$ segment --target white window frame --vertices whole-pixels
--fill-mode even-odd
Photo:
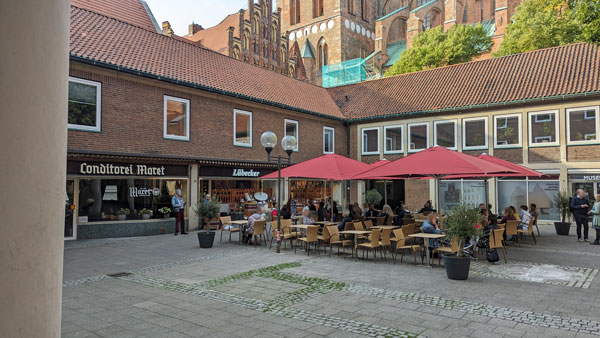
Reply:
[[[489,134],[488,117],[487,116],[483,117],[479,117],[467,118],[462,119],[462,150],[483,150],[489,148]],[[481,146],[466,146],[466,137],[467,136],[466,129],[466,123],[469,122],[478,121],[483,119],[484,123],[484,139],[485,143]]]
[[[163,139],[176,140],[189,141],[190,137],[190,100],[186,99],[180,98],[164,95],[163,104]],[[187,104],[186,105],[186,135],[184,136],[175,135],[171,135],[167,133],[167,123],[168,125],[167,116],[167,103],[169,100]]]
[[[294,150],[294,152],[298,152],[299,150],[299,125],[298,121],[289,119],[284,119],[284,134],[283,132],[284,137],[287,136],[287,132],[286,128],[288,123],[291,124],[295,124],[295,135],[293,135],[296,139],[297,143],[296,147]]]
[[[376,155],[380,154],[380,127],[370,127],[366,128],[361,128],[361,155]],[[365,133],[366,131],[370,131],[372,130],[376,130],[377,132],[377,149],[376,151],[368,152],[365,151]]]
[[[407,140],[408,140],[407,144],[409,145],[408,152],[411,153],[415,153],[426,149],[430,147],[430,141],[429,137],[430,135],[430,131],[429,122],[420,122],[418,123],[411,123],[407,125]],[[411,146],[414,144],[411,139],[411,131],[412,127],[415,127],[422,126],[425,125],[426,127],[426,148],[418,149],[411,149]]]
[[[494,148],[518,148],[522,147],[522,114],[518,113],[520,114],[516,114],[498,115],[494,116],[494,129],[493,133],[494,137]],[[497,120],[504,119],[506,123],[505,127],[500,128],[503,129],[507,128],[508,124],[508,119],[511,118],[515,118],[515,116],[518,120],[518,144],[498,144],[497,136],[498,126]]]
[[[454,125],[454,147],[448,147],[447,149],[456,150],[458,149],[458,145],[457,124],[457,120],[440,120],[438,121],[434,121],[434,146],[439,146],[437,140],[437,128],[438,124],[453,123]]]
[[[404,144],[405,134],[404,125],[386,125],[388,126],[384,126],[384,130],[383,134],[384,140],[384,154],[397,154],[404,153]],[[388,150],[387,147],[387,130],[389,129],[400,129],[401,131],[401,139],[400,150]]]
[[[552,122],[552,113],[541,112],[537,112],[533,113],[530,112],[530,116],[533,115],[535,116],[535,122],[537,123]],[[541,119],[537,118],[541,115],[546,115],[550,116],[550,119]]]
[[[529,147],[535,147],[556,146],[560,145],[560,140],[559,120],[558,116],[559,112],[558,110],[549,110],[545,111],[528,112],[528,129]],[[532,130],[531,116],[535,116],[536,122],[553,122],[551,117],[550,121],[546,120],[538,120],[537,117],[539,115],[548,115],[552,116],[554,113],[555,135],[555,142],[537,143],[533,142],[538,139],[543,139],[547,137],[543,136],[539,136],[534,138],[533,139]]]
[[[599,124],[600,123],[599,118],[599,106],[586,106],[584,107],[580,107],[570,108],[566,109],[566,127],[567,145],[575,145],[592,144],[599,143],[600,141],[598,138]],[[595,110],[595,122],[596,140],[571,141],[570,134],[570,113],[574,111],[581,111],[584,110]],[[584,113],[584,119],[592,119],[588,118]]]
[[[239,110],[241,109],[234,109],[233,113],[233,142],[234,146],[245,147],[251,148],[253,143],[253,113],[249,111]],[[236,142],[236,132],[237,128],[236,117],[238,114],[250,116],[249,131],[249,138],[250,142],[249,144],[245,143]]]
[[[80,83],[82,84],[94,86],[96,87],[96,126],[87,126],[75,124],[67,124],[68,130],[88,131],[97,132],[101,132],[101,88],[102,84],[99,82],[84,79],[73,77],[69,77],[68,80],[70,82]]]
[[[331,127],[324,126],[323,129],[323,154],[334,154],[335,152],[335,128]],[[331,147],[332,151],[330,152],[326,152],[325,149],[326,142],[325,141],[325,137],[326,131],[331,131],[332,136],[331,139]]]

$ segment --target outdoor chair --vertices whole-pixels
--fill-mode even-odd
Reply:
[[[328,227],[324,227],[322,231],[321,235],[317,235],[317,238],[321,246],[328,246],[329,244],[330,233],[329,232]]]
[[[441,256],[444,254],[453,253],[457,253],[459,249],[458,240],[457,238],[453,238],[450,243],[449,247],[445,246],[433,249],[433,253],[438,253],[438,266],[441,266]]]
[[[343,251],[343,258],[345,258],[345,247],[352,247],[353,245],[352,240],[344,239],[345,240],[340,239],[339,229],[335,226],[331,226],[327,227],[329,235],[330,235],[329,240],[330,251],[329,256],[331,256],[332,249],[333,245],[339,246],[338,247],[338,255],[339,253],[339,248],[342,247]]]
[[[504,259],[505,263],[507,263],[506,254],[506,249],[503,244],[503,235],[504,229],[498,229],[491,231],[489,237],[489,248],[492,249],[501,249],[500,251],[502,252]]]
[[[221,227],[220,242],[222,242],[223,231],[228,231],[229,233],[229,241],[231,244],[231,235],[233,232],[238,233],[238,237],[239,236],[241,235],[240,231],[240,227],[234,227],[231,223],[231,216],[222,216],[224,217],[220,217]],[[230,225],[228,229],[225,229],[226,225]]]
[[[362,221],[354,221],[353,224],[354,230],[363,231],[365,231]],[[357,239],[358,241],[363,240],[367,238],[365,235],[357,235]]]
[[[395,215],[388,215],[387,220],[386,226],[387,225],[393,225],[393,220],[395,219]]]
[[[319,252],[318,239],[317,240],[318,231],[319,227],[315,226],[316,227],[311,227],[307,228],[307,233],[306,237],[303,237],[297,238],[297,242],[302,243],[305,248],[307,252],[308,257],[309,256],[310,250],[310,245],[313,244],[315,245],[315,249]],[[294,251],[296,254],[296,250],[297,246],[294,247]]]
[[[376,262],[376,250],[377,248],[381,248],[379,242],[379,238],[381,230],[379,229],[374,229],[371,233],[370,241],[357,245],[363,249],[363,260],[365,255],[365,251],[367,251],[367,260],[368,258],[368,251],[372,251],[373,252],[374,262]]]
[[[537,243],[536,242],[535,236],[533,230],[533,226],[535,218],[530,218],[530,220],[528,226],[528,230],[524,230],[520,229],[517,230],[518,235],[524,236],[522,238],[529,237],[531,238],[531,244],[532,246]],[[520,246],[520,241],[519,244]]]
[[[396,242],[396,246],[394,248],[393,253],[394,265],[396,262],[396,258],[399,250],[402,253],[401,258],[402,263],[404,252],[406,250],[410,250],[413,252],[414,260],[414,264],[417,265],[416,256],[416,251],[422,251],[422,247],[419,245],[410,245],[406,243],[406,238],[402,229],[398,229],[393,231],[395,237],[394,241]],[[422,262],[423,260],[422,256],[421,254]]]
[[[254,221],[253,239],[255,247],[258,243],[257,242],[257,238],[262,240],[266,246],[265,230],[266,222],[266,221]]]
[[[519,222],[515,220],[508,220],[506,223],[505,232],[507,240],[511,238],[509,237],[515,236],[516,238],[517,244],[519,241],[517,229],[518,225]]]
[[[373,226],[373,224],[372,220],[365,220],[363,223],[363,224],[365,228],[366,229],[370,231]]]
[[[377,224],[377,226],[383,226],[385,221],[385,217],[378,217],[376,218]]]
[[[536,217],[534,218],[534,222],[533,224],[535,227],[537,231],[537,236],[539,237],[541,236],[538,225],[538,218]]]
[[[391,228],[387,228],[382,230],[381,235],[381,239],[379,243],[380,247],[383,252],[383,259],[387,261],[387,251],[391,249],[391,236],[392,230]]]

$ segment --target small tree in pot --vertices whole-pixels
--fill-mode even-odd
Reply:
[[[215,234],[215,232],[211,231],[210,232],[209,221],[216,218],[220,215],[220,202],[215,196],[209,201],[205,202],[204,200],[198,201],[195,210],[194,210],[199,219],[202,223],[204,227],[204,232],[200,231],[198,233],[198,237],[199,243],[201,248],[211,248],[213,245]]]
[[[570,198],[569,194],[565,191],[559,191],[555,199],[556,208],[558,209],[561,216],[561,222],[554,222],[555,228],[557,235],[564,235],[568,236],[571,224],[570,222],[566,222],[567,218],[571,216],[572,214],[570,207]]]
[[[444,263],[446,270],[448,279],[467,280],[470,266],[470,257],[463,257],[463,250],[464,244],[468,238],[474,239],[482,234],[483,227],[480,223],[480,217],[479,210],[462,202],[451,210],[447,215],[445,223],[444,230],[448,239],[458,241],[458,250],[457,255],[447,255],[443,256]]]
[[[383,198],[381,194],[376,189],[372,189],[368,191],[367,190],[365,197],[366,202],[370,205],[372,204],[374,205],[378,205],[381,201]]]

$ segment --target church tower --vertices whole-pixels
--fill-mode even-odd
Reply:
[[[365,57],[374,51],[375,41],[375,22],[378,12],[378,0],[277,0],[277,7],[281,8],[281,30],[289,32],[289,46],[296,44],[301,52],[308,78],[313,84],[322,85],[322,72],[324,66],[338,64],[344,61]]]

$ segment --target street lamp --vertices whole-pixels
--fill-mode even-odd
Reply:
[[[271,159],[271,152],[277,144],[277,136],[272,131],[266,131],[261,135],[260,142],[265,149],[268,155],[268,162],[277,163],[278,172],[277,187],[278,194],[277,223],[277,253],[280,253],[281,241],[281,224],[280,220],[281,216],[281,168],[282,162],[291,163],[291,154],[297,146],[297,139],[293,136],[285,136],[281,142],[282,147],[287,154],[287,159],[278,154],[276,158]]]

